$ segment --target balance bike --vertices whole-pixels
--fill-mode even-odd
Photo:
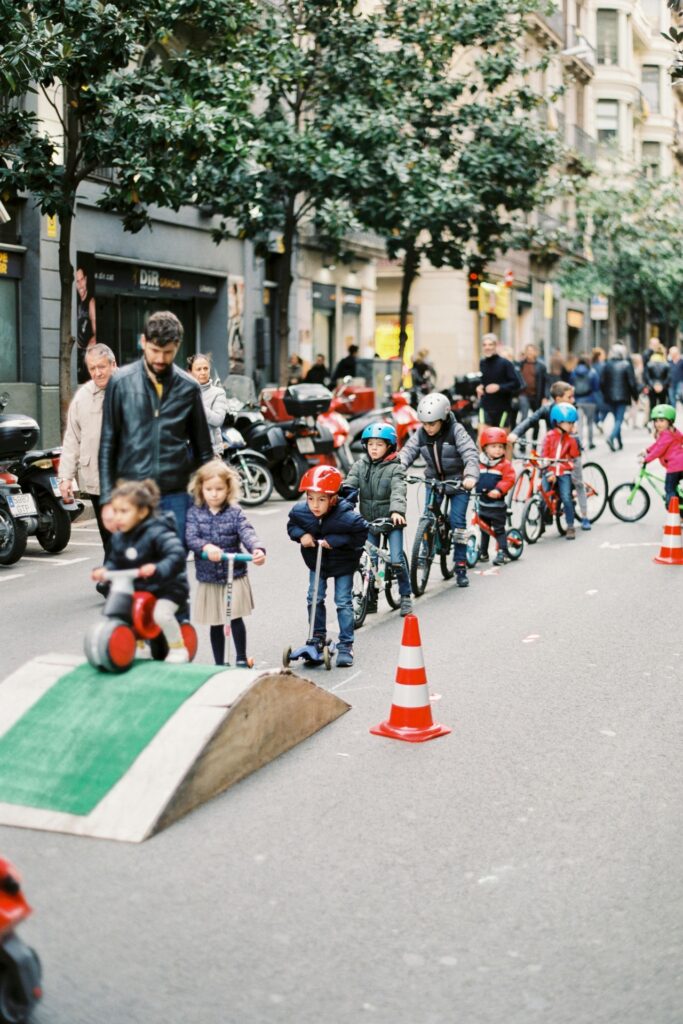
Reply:
[[[309,626],[309,638],[304,645],[293,650],[291,646],[287,646],[283,653],[283,667],[288,667],[291,661],[302,660],[307,666],[316,667],[323,665],[328,672],[331,668],[331,657],[335,650],[336,645],[330,640],[323,641],[315,638],[314,633],[315,616],[321,569],[322,553],[322,546],[317,544],[316,563]]]
[[[244,553],[221,552],[221,561],[228,561],[227,576],[226,613],[226,621],[224,627],[224,632],[226,639],[226,658],[225,665],[230,668],[230,651],[233,585],[234,581],[234,566],[235,562],[247,562],[252,561],[252,555]],[[254,662],[254,658],[247,658],[248,667],[253,667]],[[202,559],[208,560],[208,556],[206,552],[202,551],[201,555]]]
[[[20,883],[20,876],[10,862],[0,857],[0,1024],[23,1024],[28,1020],[32,1010],[42,996],[40,960],[34,950],[26,945],[15,933],[15,928],[33,912],[24,896]]]
[[[120,673],[130,668],[134,661],[138,639],[149,640],[152,656],[156,660],[163,660],[168,652],[166,641],[158,624],[154,621],[153,614],[156,598],[151,592],[134,590],[139,571],[137,568],[124,570],[107,570],[106,579],[111,581],[112,586],[104,607],[102,619],[88,628],[84,641],[84,652],[89,662],[95,667],[111,673]],[[182,638],[191,660],[195,657],[198,644],[196,631],[189,621],[182,621],[180,625]]]

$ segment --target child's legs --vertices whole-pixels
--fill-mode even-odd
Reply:
[[[160,627],[169,646],[175,648],[184,646],[180,627],[176,618],[176,614],[179,608],[178,604],[167,599],[160,598],[156,601],[153,614],[154,622]]]
[[[466,541],[467,511],[469,499],[469,492],[463,491],[450,496],[450,524],[454,534],[454,559],[457,564],[464,564],[466,560]]]
[[[212,625],[210,628],[210,641],[214,658],[215,664],[222,665],[225,663],[225,634],[223,625]]]
[[[246,626],[243,618],[236,618],[231,621],[231,634],[235,649],[235,657],[237,661],[247,661],[246,646]]]
[[[674,472],[667,472],[665,475],[665,500],[667,508],[672,497],[678,497],[678,484],[683,478],[683,471],[678,471]],[[680,510],[683,517],[683,505],[681,505]]]
[[[501,508],[487,508],[485,512],[480,512],[480,517],[484,523],[493,529],[494,536],[499,549],[507,552],[506,525],[507,518],[504,503]],[[489,534],[482,530],[482,540],[481,549],[484,554],[488,553],[489,538]]]
[[[401,567],[395,569],[400,596],[407,596],[411,594],[410,582],[404,566],[403,555],[403,531],[400,527],[391,531],[388,536],[389,549],[391,561],[393,567]]]
[[[573,465],[571,476],[573,485],[576,489],[577,497],[577,502],[579,506],[580,513],[582,518],[588,518],[586,490],[583,478],[583,465],[581,459],[576,459]]]
[[[352,595],[353,574],[334,577],[334,596],[339,628],[339,638],[338,643],[340,648],[349,648],[353,645],[354,633],[354,621]]]
[[[572,497],[572,479],[571,474],[564,474],[557,477],[557,488],[564,511],[566,523],[568,527],[573,527],[575,521]]]
[[[316,607],[314,625],[314,636],[322,639],[326,639],[326,619],[325,600],[327,585],[327,580],[321,576],[316,599]],[[310,620],[311,605],[314,599],[314,590],[315,575],[314,571],[310,571],[309,582],[309,587],[307,597],[308,615]]]

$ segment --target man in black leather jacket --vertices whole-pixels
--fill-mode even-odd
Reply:
[[[612,451],[623,448],[621,429],[626,409],[632,400],[637,400],[638,392],[633,366],[627,355],[626,346],[619,344],[614,344],[611,348],[601,376],[601,390],[609,409],[613,413],[614,419],[613,429],[606,441]]]
[[[102,515],[106,524],[111,492],[118,479],[135,480],[154,478],[162,493],[161,507],[174,513],[179,534],[184,544],[186,513],[189,501],[186,489],[191,474],[197,466],[211,460],[214,456],[199,385],[191,376],[172,364],[182,340],[183,328],[177,317],[171,312],[156,312],[148,318],[141,342],[143,354],[140,360],[119,370],[108,386],[105,397],[99,459]]]

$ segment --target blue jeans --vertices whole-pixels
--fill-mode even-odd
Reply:
[[[409,596],[411,593],[410,581],[403,565],[403,528],[397,527],[388,534],[389,553],[392,565],[401,567],[400,571],[395,572],[400,596]],[[380,546],[381,535],[370,532],[367,537],[370,543],[378,547]],[[378,555],[373,558],[373,563],[376,567]]]
[[[185,492],[174,492],[162,496],[160,504],[162,509],[173,513],[176,521],[176,529],[183,544],[186,546],[185,537],[185,533],[187,512],[190,502],[190,495]]]
[[[352,646],[354,637],[354,621],[352,595],[353,575],[349,574],[331,578],[334,582],[334,597],[339,628],[338,647],[347,649]],[[314,623],[314,638],[326,639],[326,614],[325,601],[328,579],[321,577],[319,582]],[[315,579],[315,573],[311,571],[309,577],[309,585],[307,599],[309,617],[314,596],[313,592]]]
[[[627,405],[626,403],[614,402],[609,402],[609,408],[614,416],[614,424],[609,439],[613,444],[616,440],[621,446],[621,429]]]
[[[573,485],[571,473],[558,476],[556,480],[557,488],[564,511],[566,523],[568,527],[572,527],[575,521],[573,501],[572,500],[572,493]]]
[[[453,495],[449,496],[449,521],[452,530],[465,530],[467,525],[467,511],[469,500],[469,491],[460,491]],[[454,544],[454,559],[456,564],[466,564],[466,542],[457,540]],[[431,488],[427,485],[425,511],[429,509],[431,494]],[[444,495],[438,503],[440,508]]]

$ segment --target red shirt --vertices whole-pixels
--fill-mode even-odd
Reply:
[[[575,436],[564,432],[557,427],[547,433],[543,443],[542,458],[551,459],[555,461],[547,467],[547,472],[553,473],[557,476],[564,475],[572,472],[574,459],[580,457],[580,450],[578,442]]]

